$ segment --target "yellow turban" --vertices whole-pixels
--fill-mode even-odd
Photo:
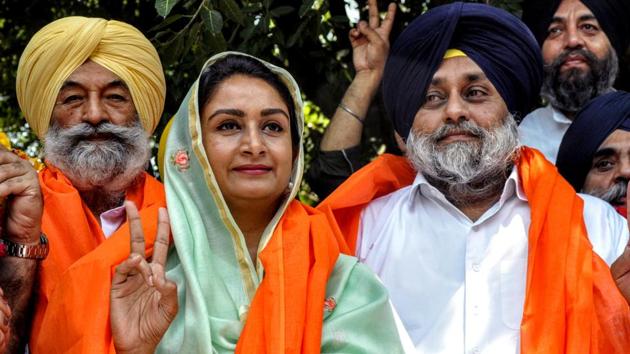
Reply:
[[[16,90],[18,101],[27,121],[38,137],[43,138],[48,129],[56,99],[65,80],[80,66],[89,59],[111,71],[127,84],[143,127],[151,134],[159,122],[163,109],[166,89],[163,70],[157,51],[145,36],[133,26],[122,22],[112,20],[108,21],[100,18],[66,17],[48,24],[34,35],[23,52],[19,62],[16,81]]]

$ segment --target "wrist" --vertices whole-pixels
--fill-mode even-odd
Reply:
[[[26,233],[18,234],[11,232],[7,232],[1,237],[4,239],[13,242],[21,244],[30,245],[36,245],[40,243],[41,228],[37,228],[37,229],[30,231]]]
[[[370,92],[373,96],[380,84],[382,79],[383,73],[382,71],[368,70],[364,70],[362,71],[356,72],[355,76],[351,84],[356,89],[363,91],[362,93]]]
[[[48,241],[45,235],[41,232],[38,243],[32,244],[27,244],[14,242],[7,239],[0,239],[0,257],[6,257],[4,256],[37,260],[41,260],[47,257],[49,250]]]

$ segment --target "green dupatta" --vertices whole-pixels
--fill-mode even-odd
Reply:
[[[230,353],[234,351],[248,314],[249,306],[264,275],[264,271],[259,258],[254,265],[249,256],[244,238],[228,209],[209,164],[202,142],[198,102],[198,79],[193,85],[172,121],[165,148],[163,173],[174,244],[167,261],[167,277],[177,282],[180,310],[160,343],[157,353]],[[385,290],[372,273],[351,257],[340,255],[328,280],[326,294],[337,298],[335,311],[324,315],[321,351],[327,352],[390,353],[402,352]],[[295,160],[291,180],[294,185],[263,234],[258,249],[258,254],[265,248],[284,213],[297,194],[303,171],[303,149],[301,144]],[[302,110],[303,105],[299,89],[293,78],[282,68],[260,61],[285,82],[295,101],[299,134],[302,135],[304,121]],[[230,54],[246,55],[241,53],[227,52],[213,56],[205,63],[204,69]],[[378,329],[374,328],[374,321],[379,321]]]

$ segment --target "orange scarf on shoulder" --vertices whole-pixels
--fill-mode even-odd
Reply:
[[[550,163],[538,151],[523,147],[517,165],[518,171],[531,211],[525,304],[521,328],[521,353],[587,353],[596,354],[627,353],[630,347],[630,308],[616,286],[608,267],[602,259],[593,252],[586,230],[583,218],[583,201]],[[319,205],[319,209],[332,212],[344,233],[350,254],[354,254],[361,211],[372,200],[412,183],[416,173],[405,158],[388,155],[383,155],[356,173]]]
[[[44,199],[44,209],[42,227],[50,242],[50,251],[48,256],[41,264],[39,271],[39,281],[33,326],[29,346],[32,353],[104,353],[113,351],[109,321],[109,295],[113,267],[128,257],[130,251],[129,230],[126,222],[113,234],[106,239],[97,220],[82,200],[78,192],[60,170],[49,166],[40,173],[39,177]],[[140,182],[127,191],[126,199],[134,202],[139,209],[145,234],[147,254],[151,253],[157,226],[158,208],[165,207],[165,197],[162,184],[146,173]]]
[[[289,205],[267,245],[259,256],[265,270],[265,275],[254,296],[246,323],[237,343],[236,353],[294,353],[315,354],[321,351],[323,316],[327,282],[339,255],[338,243],[342,240],[341,235],[330,226],[329,220],[331,216],[304,205],[297,201],[293,201]]]

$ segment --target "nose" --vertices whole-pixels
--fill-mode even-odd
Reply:
[[[565,33],[565,48],[578,49],[583,48],[585,44],[583,38],[578,30],[577,26],[568,26]]]
[[[444,112],[444,123],[457,123],[464,120],[468,120],[468,110],[467,105],[459,94],[451,94],[446,104]]]
[[[110,119],[108,112],[103,102],[99,96],[95,93],[90,93],[88,96],[88,102],[87,102],[83,117],[83,121],[89,123],[93,125],[97,125],[102,122],[111,120]]]
[[[248,155],[257,156],[263,155],[266,151],[266,147],[264,139],[263,134],[260,130],[255,127],[247,127],[243,135],[241,145],[241,152]]]
[[[615,180],[620,181],[620,180],[624,180],[626,181],[630,180],[630,157],[622,159],[619,163],[619,167],[615,177]]]

